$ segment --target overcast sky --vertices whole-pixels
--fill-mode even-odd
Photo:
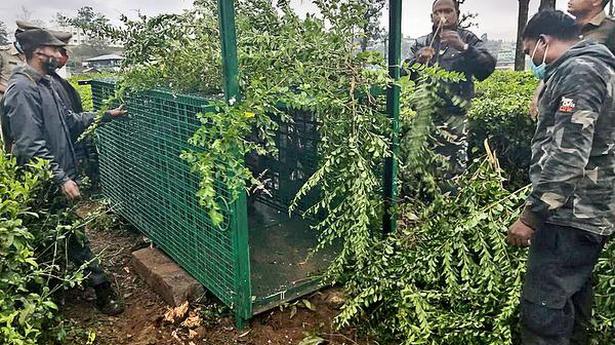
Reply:
[[[4,21],[13,31],[15,19],[23,15],[22,6],[32,12],[32,18],[48,21],[58,12],[66,14],[74,14],[79,7],[86,6],[91,6],[97,11],[104,13],[109,17],[116,20],[123,13],[133,17],[139,10],[146,15],[153,15],[161,13],[180,12],[184,9],[191,7],[191,0],[95,0],[20,0],[0,0],[0,20]],[[486,33],[493,39],[502,39],[513,40],[516,35],[518,0],[467,0],[461,11],[478,13],[477,21],[480,27],[471,29],[479,35]],[[427,33],[430,29],[430,22],[431,0],[403,0],[404,14],[403,31],[406,36],[416,37]],[[309,0],[292,0],[299,13],[312,12],[315,10]],[[558,0],[558,8],[566,10],[567,0]],[[532,13],[537,10],[539,0],[531,0],[532,6]]]

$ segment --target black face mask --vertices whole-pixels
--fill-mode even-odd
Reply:
[[[45,57],[46,59],[44,65],[45,69],[49,75],[50,74],[53,73],[59,67],[59,63],[57,59],[55,58],[42,53],[37,53],[37,54]]]

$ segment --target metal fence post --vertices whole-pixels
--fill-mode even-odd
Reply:
[[[384,178],[384,192],[385,210],[383,222],[383,232],[385,235],[395,231],[397,220],[396,204],[397,198],[397,194],[396,179],[398,170],[397,159],[399,148],[399,126],[400,104],[400,86],[396,83],[400,79],[401,65],[401,40],[402,36],[401,29],[402,7],[402,0],[389,0],[389,44],[388,55],[389,75],[396,82],[389,87],[387,97],[387,110],[391,123],[391,148],[392,156],[386,159],[385,163]]]
[[[234,253],[236,262],[235,273],[236,302],[234,306],[237,328],[242,329],[245,325],[245,321],[249,319],[252,315],[250,264],[248,231],[247,210],[247,202],[245,192],[241,190],[239,198],[231,206],[233,241]],[[236,36],[234,0],[218,0],[219,12],[219,23],[221,39],[225,97],[228,103],[232,105],[240,101],[238,74],[237,41]]]

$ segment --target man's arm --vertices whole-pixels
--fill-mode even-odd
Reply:
[[[14,88],[7,92],[5,102],[5,111],[10,123],[11,133],[14,140],[13,153],[16,157],[19,164],[22,165],[26,164],[35,157],[48,160],[53,174],[54,180],[58,185],[62,185],[70,180],[63,169],[57,162],[49,149],[43,134],[44,125],[40,105],[40,97],[37,91],[33,88]]]
[[[578,184],[584,176],[591,152],[596,122],[608,93],[608,87],[605,79],[592,63],[579,63],[575,64],[575,71],[561,71],[562,79],[553,81],[562,89],[557,93],[560,103],[559,108],[555,115],[555,125],[553,131],[553,139],[548,150],[548,155],[543,165],[542,172],[529,197],[524,211],[521,217],[521,221],[534,229],[540,228],[544,223],[551,212],[565,205],[573,194]]]
[[[462,53],[466,57],[468,70],[477,80],[482,81],[488,78],[495,70],[497,61],[485,47],[483,42],[473,34],[471,34],[466,38],[466,42],[468,45],[468,49]]]

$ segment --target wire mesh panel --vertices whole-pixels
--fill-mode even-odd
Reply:
[[[218,190],[226,221],[220,226],[214,226],[197,200],[196,194],[200,176],[191,172],[188,164],[179,157],[182,152],[191,148],[187,141],[201,125],[195,115],[207,109],[207,100],[199,97],[178,96],[162,91],[149,91],[129,96],[125,100],[130,117],[102,126],[98,131],[101,177],[104,194],[110,199],[117,212],[146,234],[163,250],[228,306],[237,306],[237,290],[243,287],[237,285],[237,259],[235,243],[235,220],[231,217],[230,193],[219,185]],[[95,109],[101,109],[104,100],[113,95],[116,86],[110,81],[93,81],[92,86]]]
[[[317,147],[319,139],[316,119],[312,113],[293,109],[286,109],[288,118],[284,121],[274,118],[279,125],[275,139],[279,153],[277,157],[268,156],[248,161],[249,166],[257,176],[262,176],[268,193],[262,193],[255,198],[260,201],[276,208],[286,213],[297,193],[311,175],[316,171],[318,162]],[[315,192],[300,200],[299,209],[304,210],[314,202]]]
[[[309,222],[288,214],[288,206],[297,192],[317,167],[317,127],[312,114],[298,111],[288,111],[290,121],[278,121],[280,127],[276,135],[276,142],[280,152],[279,157],[260,158],[246,157],[250,168],[265,179],[269,193],[254,196],[247,202],[243,193],[238,200],[231,202],[231,195],[221,184],[217,186],[225,221],[222,226],[214,226],[196,197],[200,179],[180,157],[182,151],[193,149],[187,141],[202,124],[196,117],[197,113],[209,110],[207,99],[183,95],[174,95],[164,91],[154,90],[130,95],[124,98],[130,117],[104,125],[97,131],[102,185],[104,193],[111,201],[117,212],[150,237],[156,244],[235,312],[238,321],[314,290],[319,283],[315,276],[327,266],[334,256],[334,251],[322,253],[307,261],[308,253],[317,243],[317,234],[311,230]],[[115,91],[115,84],[110,81],[97,80],[92,83],[93,100],[96,109],[102,109],[104,100],[111,98]]]

